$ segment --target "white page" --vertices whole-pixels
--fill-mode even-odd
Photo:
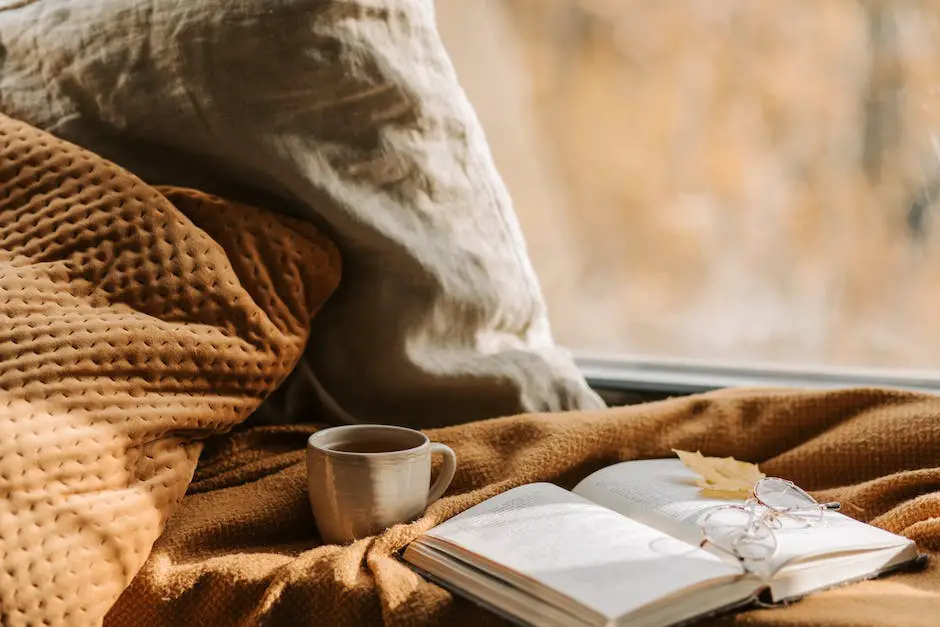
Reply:
[[[616,513],[551,484],[542,483],[519,487],[488,500],[454,517],[425,534],[458,546],[561,593],[609,619],[615,619],[659,599],[706,581],[740,576],[743,571],[738,565],[727,564],[711,554]]]
[[[695,521],[708,509],[725,504],[741,504],[741,501],[730,501],[701,497],[695,482],[698,476],[677,459],[660,459],[620,463],[597,471],[578,484],[572,492],[693,543],[701,539],[701,530]],[[778,547],[771,566],[774,571],[794,560],[854,550],[892,547],[910,543],[907,539],[859,522],[836,512],[825,512],[822,524],[806,528],[786,528],[775,531]]]

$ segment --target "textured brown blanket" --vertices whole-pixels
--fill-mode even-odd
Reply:
[[[0,625],[97,625],[136,572],[190,483],[201,448],[200,439],[227,430],[248,416],[291,371],[307,345],[312,317],[338,285],[340,267],[336,248],[312,227],[194,191],[150,187],[132,174],[94,154],[0,114]]]
[[[111,625],[244,625],[255,624],[300,625],[501,625],[501,620],[416,576],[394,554],[430,526],[484,499],[521,483],[549,480],[567,487],[594,470],[621,460],[667,456],[671,446],[758,461],[766,472],[789,478],[845,503],[846,513],[915,539],[924,551],[940,552],[940,398],[881,391],[818,392],[741,390],[598,412],[510,417],[433,431],[433,438],[453,446],[459,457],[459,470],[448,496],[431,507],[424,518],[346,547],[320,546],[305,495],[304,442],[315,427],[264,428],[218,437],[206,447],[189,493],[140,573],[109,614]],[[940,570],[933,559],[925,572],[897,575],[815,595],[788,608],[752,611],[720,621],[775,625],[936,625],[940,612]]]

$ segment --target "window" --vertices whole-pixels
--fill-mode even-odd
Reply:
[[[548,304],[558,340],[580,353],[748,363],[940,371],[940,243],[936,215],[940,199],[940,13],[930,1],[750,2],[746,0],[684,0],[664,3],[635,0],[438,0],[439,27],[462,82],[484,126],[498,166],[512,194]]]

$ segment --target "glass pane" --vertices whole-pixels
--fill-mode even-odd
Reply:
[[[558,339],[576,350],[801,363],[920,367],[940,367],[940,248],[935,218],[940,190],[940,4],[936,0],[761,2],[750,0],[473,0],[437,0],[440,28],[465,88],[487,132],[499,168],[512,194],[548,301]]]

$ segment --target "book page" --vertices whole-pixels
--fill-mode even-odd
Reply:
[[[698,521],[708,509],[727,504],[741,505],[742,501],[725,500],[702,497],[695,483],[698,476],[677,459],[660,459],[623,462],[597,471],[578,484],[573,492],[585,498],[691,543],[698,543],[703,537]],[[770,566],[774,572],[795,561],[858,550],[867,550],[899,546],[909,543],[907,539],[857,521],[836,512],[826,512],[822,523],[812,527],[787,526],[774,532],[777,540],[777,550]]]
[[[477,559],[473,564],[492,573],[498,565],[498,576],[505,577],[508,570],[518,576],[511,583],[551,602],[553,591],[610,620],[630,613],[648,604],[686,589],[721,580],[731,580],[744,574],[740,566],[728,564],[709,553],[550,484],[531,484],[508,491],[467,510],[426,533],[419,541],[465,560],[470,552]],[[457,546],[461,552],[447,551]]]
[[[701,539],[701,530],[697,522],[703,513],[716,506],[733,502],[699,497],[695,483],[698,476],[677,459],[657,459],[625,462],[601,469],[581,481],[571,492],[691,543],[698,543]]]

